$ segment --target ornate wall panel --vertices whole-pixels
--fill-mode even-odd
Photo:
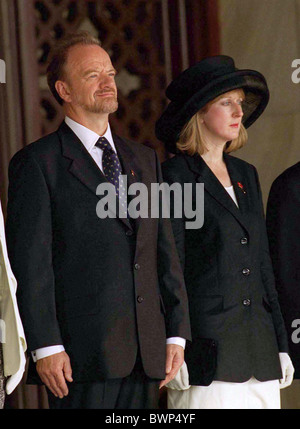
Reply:
[[[62,36],[69,32],[83,29],[100,38],[103,47],[110,53],[114,66],[119,71],[116,79],[119,90],[119,109],[111,118],[111,123],[118,133],[132,139],[155,147],[155,139],[152,125],[165,104],[164,91],[166,84],[166,78],[163,39],[162,4],[160,0],[147,1],[135,0],[111,1],[83,1],[57,0],[52,2],[46,1],[33,1],[36,15],[36,34],[37,56],[39,67],[39,78],[41,113],[41,133],[46,134],[57,128],[62,118],[61,109],[48,90],[45,73],[50,49]]]
[[[82,29],[87,30],[100,39],[104,48],[108,51],[118,72],[116,80],[119,90],[119,109],[110,119],[115,130],[122,135],[156,148],[163,159],[164,151],[154,134],[154,124],[166,104],[164,92],[168,82],[190,64],[190,58],[194,62],[209,52],[209,48],[206,40],[201,40],[201,28],[207,29],[205,22],[213,16],[211,11],[215,9],[216,0],[205,1],[201,0],[83,0],[72,1],[68,0],[32,1],[34,5],[36,20],[36,47],[39,72],[39,79],[41,114],[41,135],[47,134],[57,128],[62,118],[61,109],[48,90],[45,73],[50,49],[66,33]],[[193,38],[195,35],[199,48],[195,47]],[[189,24],[187,29],[187,19]]]

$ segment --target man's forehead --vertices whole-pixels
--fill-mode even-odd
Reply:
[[[98,45],[75,45],[69,49],[67,60],[67,63],[71,64],[72,66],[76,66],[83,70],[94,66],[103,67],[108,67],[113,68],[110,58],[106,51]]]

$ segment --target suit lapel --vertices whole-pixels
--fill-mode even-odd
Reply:
[[[121,163],[123,173],[127,178],[127,190],[133,184],[137,182],[142,182],[142,172],[138,163],[137,163],[135,154],[131,147],[121,138],[115,134],[113,134],[114,141],[117,151],[119,159]],[[135,225],[138,230],[138,226],[139,228],[141,218],[140,220],[139,216],[135,221]],[[128,205],[133,197],[134,196],[128,196]]]
[[[68,171],[75,177],[93,193],[97,198],[96,191],[98,186],[102,183],[108,183],[106,178],[84,146],[74,132],[63,122],[58,131],[59,136],[62,144],[62,153],[64,157],[69,159],[72,161]],[[128,219],[124,218],[118,218],[122,221],[132,230],[132,227]]]
[[[242,226],[247,230],[249,229],[247,225],[247,211],[248,207],[247,200],[247,196],[238,184],[242,186],[243,181],[240,172],[233,166],[230,157],[224,153],[224,157],[237,199],[239,207],[239,209],[223,186],[204,161],[200,155],[194,155],[193,157],[185,156],[186,161],[188,164],[190,169],[195,173],[197,182],[204,183],[204,189],[227,210],[231,213]]]
[[[119,158],[121,163],[123,174],[127,176],[127,185],[128,187],[132,184],[141,180],[142,173],[136,159],[134,152],[125,141],[115,134],[113,134],[113,137],[117,152]]]
[[[238,203],[239,209],[243,216],[247,216],[249,209],[249,196],[247,192],[247,183],[245,183],[245,176],[242,171],[238,169],[233,161],[234,159],[230,155],[224,154],[224,160],[226,164],[231,181],[234,188],[235,193]]]

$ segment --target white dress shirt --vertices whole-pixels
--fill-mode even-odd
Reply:
[[[69,117],[65,117],[65,122],[72,130],[77,136],[94,160],[100,169],[103,171],[102,162],[102,156],[103,152],[100,148],[95,145],[98,140],[100,136],[98,134],[82,125],[76,122]],[[55,345],[53,346],[43,347],[32,352],[32,357],[35,362],[39,359],[44,358],[53,354],[61,352],[65,350],[63,345]],[[167,344],[176,344],[181,346],[185,349],[186,340],[182,338],[178,337],[171,337],[167,339]],[[107,129],[103,135],[109,142],[114,150],[117,151],[113,140],[111,131],[109,123]]]

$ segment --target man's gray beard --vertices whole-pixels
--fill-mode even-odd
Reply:
[[[118,108],[118,102],[116,98],[112,99],[114,100],[102,100],[99,102],[94,102],[96,103],[92,106],[84,106],[86,110],[90,112],[90,113],[103,114],[107,114],[114,113]]]

